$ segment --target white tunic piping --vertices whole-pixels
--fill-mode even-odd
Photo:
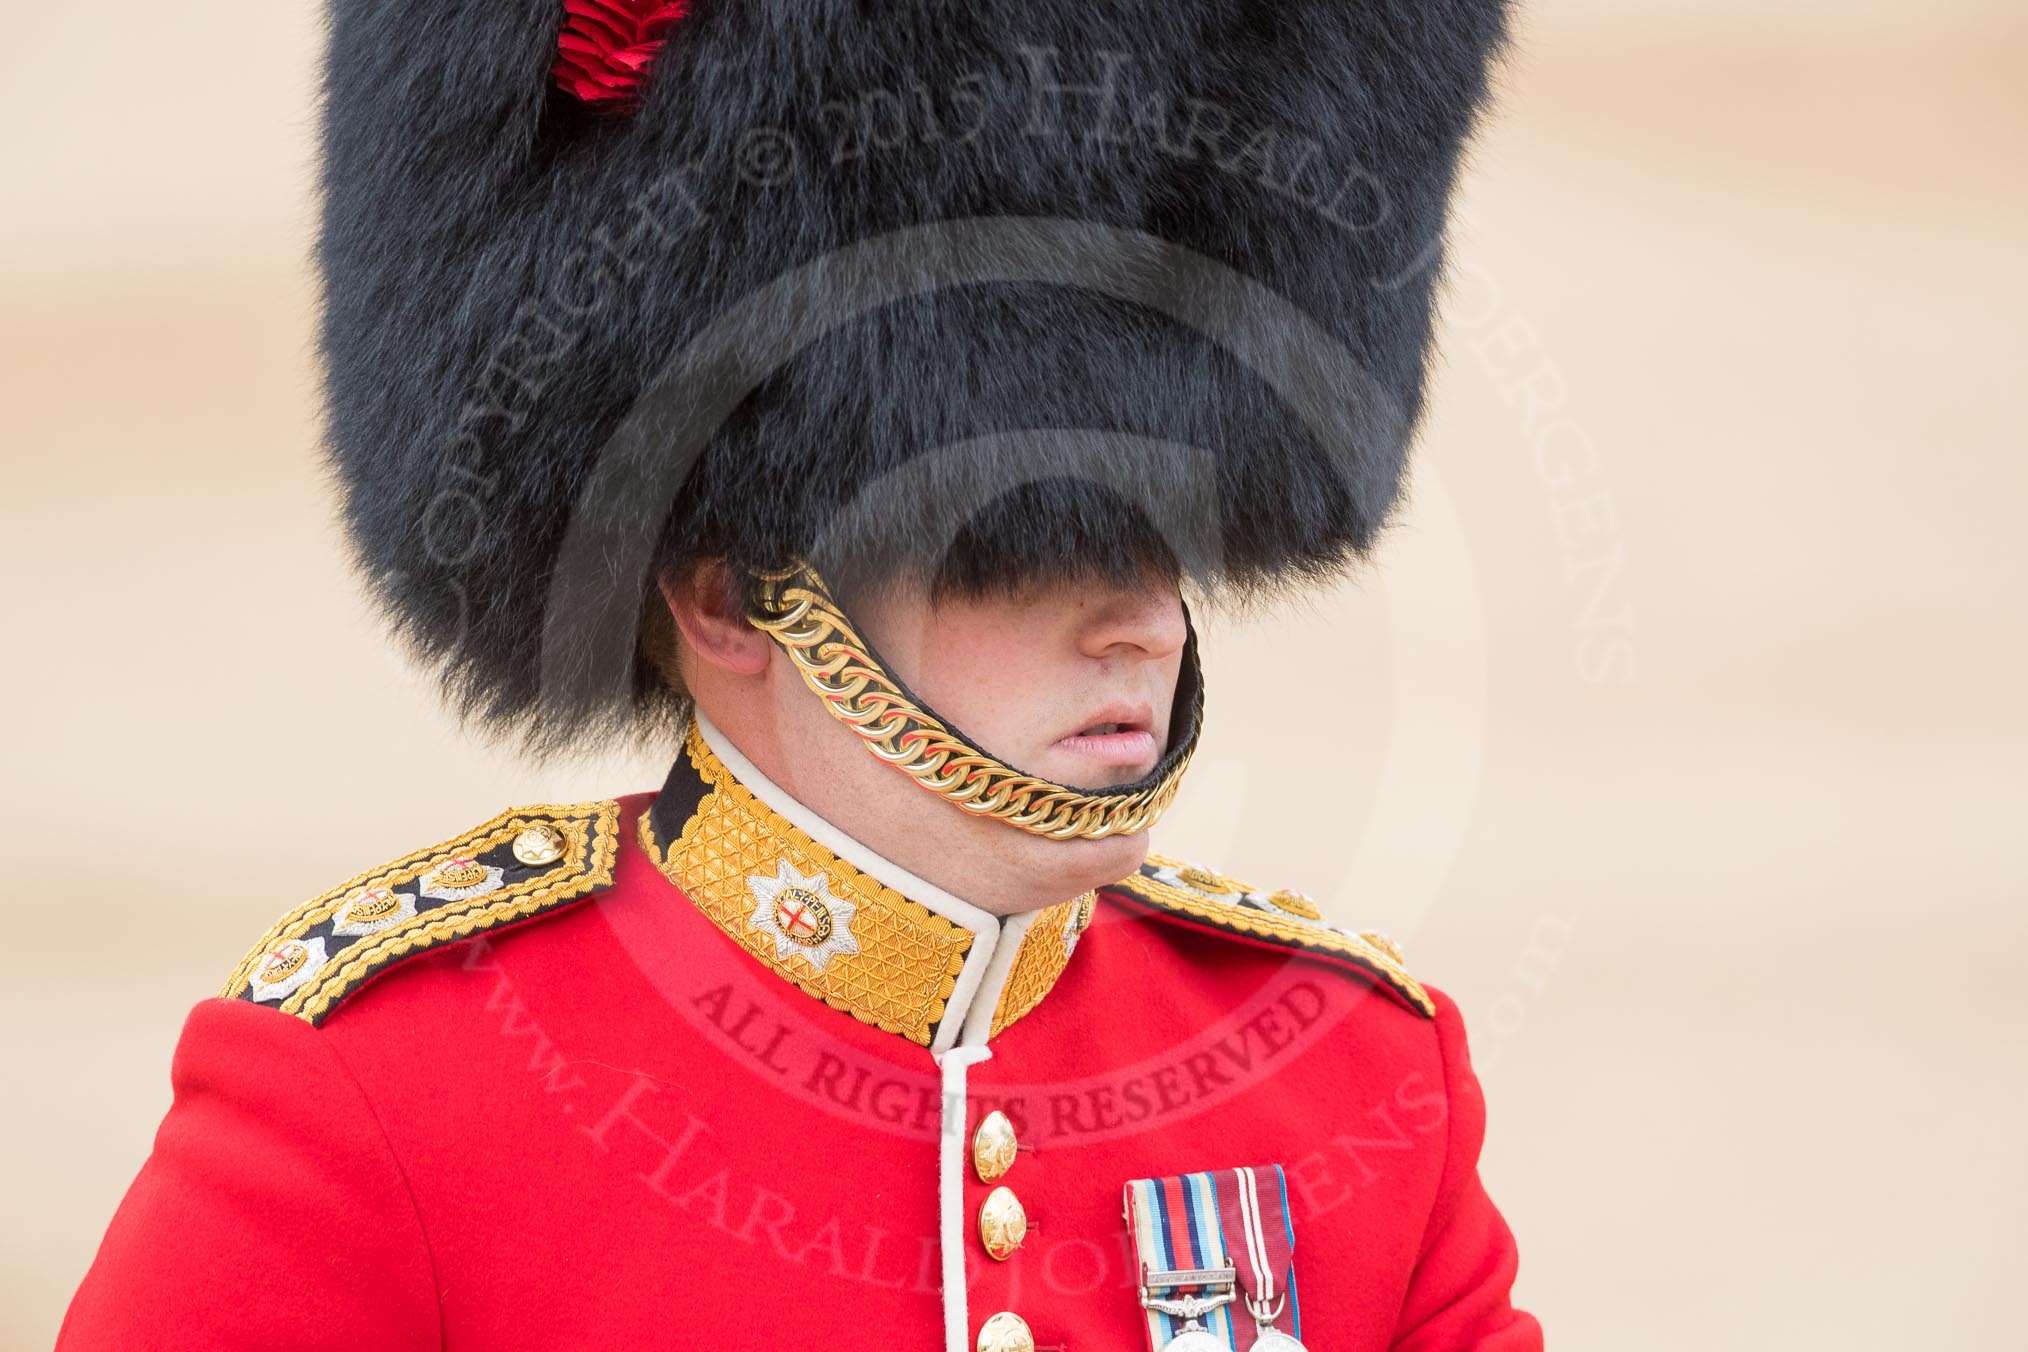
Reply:
[[[964,1192],[965,1184],[967,1101],[966,1070],[972,1065],[992,1058],[989,1046],[968,1044],[951,1048],[937,1055],[942,1073],[942,1106],[939,1146],[939,1184],[940,1246],[946,1352],[965,1352],[969,1344],[969,1316],[966,1277],[967,1233]]]
[[[988,1042],[992,1020],[1022,940],[1039,912],[1026,912],[1002,918],[960,899],[863,845],[789,795],[754,766],[701,711],[695,717],[701,737],[735,778],[762,802],[822,846],[892,889],[972,932],[975,937],[930,1050],[941,1070],[941,1114],[938,1154],[938,1201],[946,1352],[965,1352],[970,1346],[965,1268],[968,1246],[965,1204],[967,1069],[992,1057]]]

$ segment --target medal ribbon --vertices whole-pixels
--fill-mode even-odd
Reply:
[[[1219,1200],[1211,1173],[1200,1173],[1156,1179],[1133,1180],[1126,1185],[1127,1220],[1141,1267],[1150,1273],[1225,1267],[1228,1261],[1225,1240],[1221,1232]],[[1160,1352],[1190,1321],[1152,1309],[1145,1311],[1150,1347]],[[1228,1346],[1237,1347],[1231,1304],[1201,1316],[1201,1326]],[[1184,1297],[1201,1289],[1194,1286],[1164,1287],[1155,1294],[1166,1297]]]
[[[1293,1263],[1294,1235],[1288,1212],[1285,1179],[1279,1164],[1217,1171],[1213,1177],[1221,1226],[1234,1257],[1240,1287],[1250,1311],[1274,1312],[1276,1318],[1260,1320],[1263,1326],[1279,1325],[1284,1299],[1295,1337],[1300,1341],[1300,1318],[1295,1303]],[[1250,1333],[1241,1347],[1250,1346],[1253,1340]]]

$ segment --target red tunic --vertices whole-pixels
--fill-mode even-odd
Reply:
[[[780,891],[767,840],[740,829],[696,855],[694,787],[586,808],[523,813],[360,880],[295,913],[381,924],[397,901],[423,913],[395,924],[412,939],[346,973],[338,961],[388,931],[326,939],[329,964],[287,999],[207,998],[191,1010],[173,1061],[174,1102],[66,1317],[59,1348],[298,1348],[863,1347],[928,1352],[945,1347],[939,1216],[939,1069],[921,1030],[868,1022],[869,996],[816,985],[850,971],[879,997],[943,960],[882,929],[875,903],[841,904],[856,874],[794,829],[790,885],[859,950],[806,963],[810,935],[778,937]],[[1046,935],[1038,920],[1000,984],[988,1059],[969,1068],[964,1131],[997,1107],[1012,1119],[1021,1148],[1005,1178],[1030,1218],[1026,1242],[1004,1262],[985,1254],[974,1221],[990,1187],[964,1168],[965,1343],[995,1311],[1020,1314],[1040,1347],[1132,1350],[1146,1346],[1120,1192],[1127,1179],[1277,1162],[1288,1174],[1303,1341],[1317,1352],[1521,1352],[1542,1346],[1537,1322],[1509,1306],[1516,1247],[1475,1172],[1485,1115],[1456,1007],[1408,981],[1164,907],[1159,878],[1114,887]],[[561,822],[572,850],[546,882],[502,853],[509,834],[546,819]],[[289,969],[301,959],[279,925],[227,988]],[[968,961],[932,983],[948,1021],[963,1012]],[[496,907],[484,923],[421,921]],[[700,872],[719,857],[731,865],[715,883]]]

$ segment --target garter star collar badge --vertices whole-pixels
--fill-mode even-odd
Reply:
[[[801,954],[817,972],[822,972],[833,957],[861,951],[850,929],[857,906],[831,893],[826,876],[821,869],[806,878],[786,860],[780,860],[774,877],[750,876],[746,884],[757,902],[748,923],[774,939],[778,959],[785,961],[793,954]]]
[[[387,929],[416,915],[415,896],[383,886],[363,889],[352,894],[333,916],[332,933],[337,936],[356,937],[368,935]]]
[[[504,870],[500,867],[483,863],[471,856],[455,856],[440,861],[423,876],[419,885],[422,896],[436,900],[453,901],[466,900],[498,890],[505,885]]]
[[[268,951],[253,970],[250,979],[250,996],[256,1002],[281,1000],[318,975],[328,959],[323,937],[314,937],[307,940],[285,939]]]

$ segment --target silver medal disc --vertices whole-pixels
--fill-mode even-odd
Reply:
[[[1230,1345],[1223,1339],[1203,1328],[1185,1328],[1175,1337],[1163,1345],[1161,1352],[1230,1352]]]
[[[1295,1337],[1272,1328],[1261,1330],[1252,1346],[1252,1352],[1307,1352],[1306,1348]]]

